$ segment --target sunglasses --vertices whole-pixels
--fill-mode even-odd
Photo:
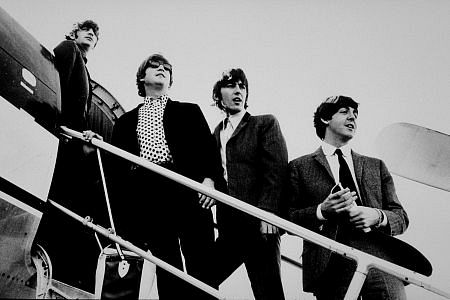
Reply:
[[[171,72],[172,70],[172,65],[168,63],[162,61],[158,61],[150,60],[149,62],[148,60],[147,66],[152,67],[150,68],[155,68],[155,69],[162,65],[165,70]]]

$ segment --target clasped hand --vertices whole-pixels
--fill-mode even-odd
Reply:
[[[371,227],[372,226],[377,224],[378,222],[379,217],[378,212],[374,208],[363,206],[355,206],[349,210],[350,223],[354,225],[357,229],[361,229],[365,231]]]
[[[332,219],[343,214],[348,214],[351,208],[355,205],[354,202],[357,198],[356,192],[352,192],[347,188],[330,194],[321,204],[321,211],[323,216],[327,219]]]
[[[371,226],[376,224],[378,220],[378,212],[373,208],[362,206],[357,206],[355,202],[357,200],[357,196],[356,192],[352,192],[347,188],[330,194],[321,204],[321,211],[323,216],[327,219],[332,219],[338,217],[343,217],[346,219],[358,229],[365,230]]]

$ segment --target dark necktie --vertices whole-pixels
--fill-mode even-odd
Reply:
[[[224,121],[224,129],[223,129],[225,136],[225,141],[227,142],[231,136],[232,135],[233,127],[231,123],[231,122],[227,116]]]
[[[339,165],[339,174],[340,182],[343,188],[349,188],[351,192],[352,191],[356,192],[358,196],[358,198],[356,201],[357,205],[362,205],[361,200],[358,194],[358,192],[353,179],[348,165],[343,156],[341,149],[337,149],[336,148],[335,153],[338,157]]]

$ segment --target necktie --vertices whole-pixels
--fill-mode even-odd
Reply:
[[[352,191],[356,192],[357,194],[357,189],[354,182],[348,165],[343,156],[341,149],[337,149],[336,148],[335,153],[338,157],[339,165],[339,174],[340,182],[343,188],[349,188],[351,192]],[[358,198],[356,201],[357,205],[362,205],[360,198],[358,194]]]

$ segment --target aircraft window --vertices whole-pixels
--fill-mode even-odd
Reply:
[[[21,84],[26,90],[32,94],[34,93],[30,86],[32,87],[36,87],[36,77],[28,70],[24,68],[22,70],[22,77],[26,83],[25,84],[22,80]]]

